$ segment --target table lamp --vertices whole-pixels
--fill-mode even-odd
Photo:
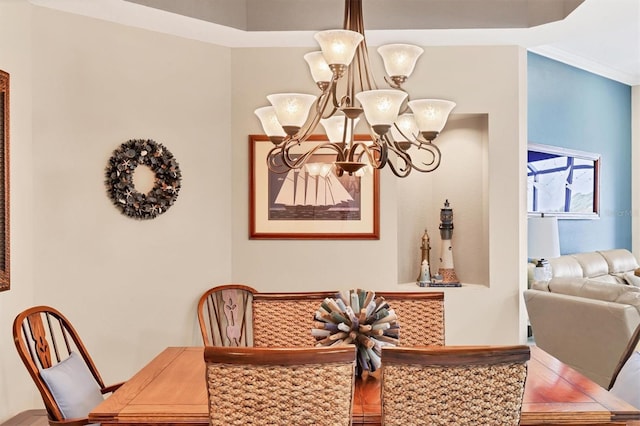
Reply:
[[[534,280],[551,279],[551,270],[547,259],[560,256],[559,238],[557,217],[541,214],[542,215],[528,218],[528,258],[534,260],[536,264],[534,272]]]

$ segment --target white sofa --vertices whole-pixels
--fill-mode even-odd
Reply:
[[[638,338],[635,332],[640,325],[640,277],[635,276],[634,271],[640,267],[632,253],[623,249],[610,250],[566,255],[549,260],[552,270],[552,278],[547,282],[531,282],[529,289],[523,293],[536,345],[593,380],[608,390],[616,372],[629,355],[630,346],[635,347]]]

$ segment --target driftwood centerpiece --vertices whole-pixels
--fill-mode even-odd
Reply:
[[[375,292],[358,289],[349,291],[348,295],[338,293],[334,299],[326,298],[315,313],[314,327],[311,331],[317,342],[316,346],[327,346],[349,344],[355,344],[357,348],[357,362],[356,373],[359,377],[364,370],[373,372],[381,366],[381,346],[397,346],[400,332],[396,314],[383,297],[376,297]]]

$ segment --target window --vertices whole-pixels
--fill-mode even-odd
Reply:
[[[562,218],[571,218],[586,219],[599,217],[599,177],[600,155],[586,152],[565,149],[551,146],[536,144],[529,144],[528,149],[527,172],[527,202],[529,215],[541,213],[548,214]]]

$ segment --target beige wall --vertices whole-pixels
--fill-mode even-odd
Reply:
[[[126,379],[166,346],[201,344],[195,313],[197,298],[206,288],[231,279],[230,223],[231,217],[230,86],[230,49],[31,6],[25,0],[0,3],[0,68],[12,72],[12,240],[12,291],[0,293],[0,422],[24,408],[41,406],[31,381],[18,358],[10,338],[11,322],[18,311],[35,304],[50,304],[65,313],[78,329],[108,383]],[[110,203],[104,184],[104,169],[111,154],[121,143],[134,138],[150,138],[165,145],[177,159],[183,173],[182,187],[175,205],[155,220],[139,221],[124,216]],[[6,51],[4,40],[14,40]]]
[[[11,208],[10,212],[11,230],[11,290],[0,293],[0,422],[14,413],[38,403],[34,393],[34,387],[20,362],[13,343],[11,329],[13,319],[19,308],[32,304],[34,299],[33,234],[33,180],[32,147],[32,121],[31,117],[32,103],[31,32],[31,8],[25,1],[19,0],[0,1],[0,69],[10,73],[10,121],[11,143],[10,158]]]
[[[472,179],[487,179],[477,186],[486,190],[485,196],[474,205],[478,211],[463,210],[464,202],[460,201],[453,217],[465,217],[477,240],[471,243],[481,246],[476,259],[470,250],[456,260],[461,268],[476,271],[467,275],[468,282],[484,284],[457,289],[446,289],[446,335],[448,344],[468,344],[515,343],[524,340],[524,313],[520,296],[525,280],[525,187],[524,159],[526,140],[526,56],[524,50],[514,47],[428,47],[406,87],[413,97],[441,97],[457,101],[455,113],[489,117],[486,124],[471,124],[470,128],[480,128],[480,136],[467,141],[462,130],[454,139],[447,135],[447,144],[456,144],[459,150],[475,149],[487,156],[476,161],[486,163],[472,173]],[[398,257],[415,255],[419,242],[412,246],[398,243],[405,237],[399,234],[400,224],[413,217],[411,211],[419,208],[420,196],[414,197],[402,185],[412,185],[418,191],[424,190],[440,194],[441,188],[436,186],[444,181],[458,197],[463,197],[467,175],[464,169],[442,176],[448,165],[436,171],[439,176],[418,175],[407,181],[395,177],[386,169],[381,176],[381,236],[379,241],[306,241],[248,240],[248,151],[247,134],[262,132],[252,110],[267,103],[265,96],[274,92],[290,91],[313,92],[314,86],[301,56],[310,49],[272,48],[268,49],[235,49],[232,53],[233,75],[232,94],[234,163],[233,176],[233,280],[254,286],[262,291],[284,291],[326,289],[346,290],[357,287],[378,290],[418,290],[414,284],[398,285],[407,278],[399,278]],[[437,216],[444,200],[439,195],[433,204],[425,206]],[[371,56],[377,75],[381,76],[381,65],[376,55]],[[466,239],[454,231],[455,242],[462,248]],[[486,144],[488,151],[468,146],[475,143]],[[447,163],[457,160],[455,152],[442,160]],[[482,129],[488,129],[487,140],[483,142]],[[424,225],[422,219],[418,225],[421,234]],[[463,267],[464,262],[475,265],[471,268]]]

